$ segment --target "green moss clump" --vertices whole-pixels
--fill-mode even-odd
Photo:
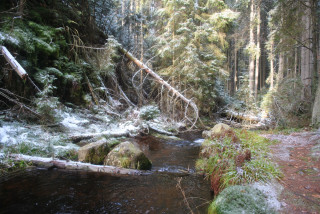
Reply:
[[[261,191],[249,186],[232,186],[220,192],[220,194],[211,204],[208,211],[209,214],[223,214],[246,213],[251,213],[268,214],[275,213],[275,211],[268,207],[266,201],[266,197]]]
[[[135,169],[144,170],[150,170],[152,166],[151,162],[139,148],[132,143],[130,142],[123,142],[117,146],[109,153],[105,159],[104,164],[106,165],[110,165],[119,167]]]
[[[91,163],[94,164],[102,165],[104,161],[105,156],[110,152],[110,149],[108,145],[107,144],[103,144],[105,145],[98,147],[94,147],[90,149],[88,155],[86,157],[85,162]]]
[[[121,167],[126,168],[130,168],[131,162],[129,158],[127,157],[123,157],[121,158],[120,159],[120,163]]]
[[[142,153],[138,156],[137,157],[135,163],[135,168],[141,170],[150,170],[152,168],[152,164],[148,158]]]

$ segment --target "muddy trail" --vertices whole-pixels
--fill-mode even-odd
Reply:
[[[274,161],[279,164],[280,169],[283,173],[283,178],[279,181],[283,188],[279,198],[282,203],[282,208],[281,213],[320,213],[320,129],[316,132],[293,133],[289,135],[263,135],[267,138],[280,141],[279,143],[271,147]]]

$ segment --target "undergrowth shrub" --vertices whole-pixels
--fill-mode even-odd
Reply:
[[[37,145],[27,142],[21,142],[21,143],[8,147],[5,149],[5,153],[24,154],[24,155],[37,156],[48,157],[53,154],[53,148],[51,144],[46,145],[48,146],[43,146]]]
[[[281,127],[302,127],[310,124],[311,112],[312,114],[311,103],[312,99],[311,99],[310,95],[305,96],[304,92],[304,88],[302,84],[300,79],[286,78],[272,91],[270,91],[265,95],[261,104],[262,109],[270,115],[271,119],[275,122],[276,126]]]
[[[271,158],[268,153],[269,151],[268,146],[274,143],[273,142],[258,135],[258,134],[244,130],[235,130],[236,136],[241,140],[238,142],[233,142],[231,137],[215,138],[212,140],[206,139],[202,145],[200,156],[196,163],[196,168],[200,171],[204,172],[207,176],[211,175],[211,187],[215,195],[216,195],[225,188],[231,185],[235,185],[251,183],[258,181],[266,181],[273,178],[278,178],[281,176],[281,172],[274,163],[272,163]]]
[[[140,109],[140,118],[146,120],[151,120],[157,117],[158,115],[159,117],[160,112],[158,107],[157,106],[149,105],[150,106],[145,106]]]

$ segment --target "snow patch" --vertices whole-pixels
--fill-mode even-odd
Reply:
[[[267,197],[267,202],[269,206],[270,207],[277,211],[279,211],[281,208],[281,202],[279,202],[278,197],[278,196],[281,192],[283,189],[283,187],[275,181],[267,183],[256,182],[251,186],[263,192]]]
[[[63,125],[67,128],[74,129],[78,129],[80,124],[88,123],[89,122],[88,120],[79,118],[74,115],[70,115],[69,113],[65,113],[64,116],[65,116],[62,122],[60,123]]]
[[[201,144],[203,143],[205,139],[201,138],[200,139],[196,139],[194,142],[194,143]]]
[[[0,32],[0,40],[4,40],[5,38],[2,32]]]
[[[0,143],[3,144],[9,145],[13,145],[17,143],[17,139],[16,141],[14,134],[15,130],[14,127],[10,126],[6,126],[6,125],[0,128]]]

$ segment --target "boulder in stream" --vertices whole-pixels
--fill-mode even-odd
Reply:
[[[139,148],[132,143],[127,141],[122,143],[117,146],[109,153],[105,159],[104,164],[107,165],[115,166],[124,168],[128,168],[144,170],[150,170],[152,166],[151,162]]]
[[[212,139],[217,138],[231,137],[232,138],[232,142],[238,142],[239,140],[234,131],[231,127],[223,123],[218,123],[220,124],[216,124],[212,129],[208,131],[204,131],[202,134],[204,138],[208,138]]]
[[[94,164],[100,164],[102,165],[106,156],[110,151],[117,143],[114,142],[116,141],[110,141],[110,143],[107,139],[103,138],[95,142],[90,143],[80,148],[78,152],[78,160],[82,162],[86,162]]]

